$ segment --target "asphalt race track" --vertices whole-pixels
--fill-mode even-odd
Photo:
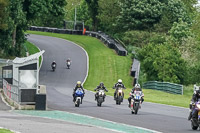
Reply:
[[[99,118],[116,122],[121,123],[137,126],[162,132],[167,133],[179,133],[196,132],[191,129],[190,123],[187,119],[189,111],[189,109],[170,106],[151,103],[144,102],[142,106],[141,110],[139,110],[138,115],[133,115],[127,105],[127,99],[120,105],[116,105],[115,102],[111,96],[107,96],[105,101],[102,105],[102,107],[97,107],[96,101],[94,101],[94,93],[86,90],[86,94],[83,100],[83,104],[77,109],[72,101],[72,92],[77,80],[83,81],[87,73],[87,60],[86,53],[80,47],[76,45],[71,42],[61,39],[50,37],[35,35],[30,35],[27,40],[38,46],[41,50],[45,50],[44,56],[44,60],[40,72],[40,84],[47,86],[47,99],[48,109],[64,111],[75,113],[82,114]],[[71,68],[67,69],[65,62],[68,57],[70,57],[72,61]],[[51,64],[54,59],[58,65],[54,73],[51,69]]]

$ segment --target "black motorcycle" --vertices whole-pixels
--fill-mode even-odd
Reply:
[[[98,93],[97,102],[97,106],[101,106],[105,99],[105,94],[104,90],[99,90]]]
[[[52,64],[52,69],[54,72],[56,68],[56,64]]]

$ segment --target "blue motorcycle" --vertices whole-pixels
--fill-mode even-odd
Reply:
[[[80,88],[78,88],[75,93],[75,100],[74,104],[75,102],[75,107],[79,107],[80,105],[81,103],[82,105],[82,101],[84,94],[83,90]]]

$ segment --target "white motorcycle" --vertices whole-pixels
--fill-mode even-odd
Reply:
[[[105,99],[103,98],[105,98],[105,94],[104,90],[99,90],[98,93],[97,102],[97,106],[101,106]]]
[[[70,69],[71,62],[69,60],[67,63],[66,61],[67,68]]]
[[[135,91],[134,94],[130,93],[130,94],[132,98],[131,99],[131,103],[130,107],[132,115],[133,114],[137,114],[139,109],[141,105],[142,91]]]
[[[52,70],[55,71],[56,67],[56,64],[53,64],[52,66]]]

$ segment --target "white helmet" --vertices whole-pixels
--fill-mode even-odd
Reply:
[[[140,88],[140,84],[135,84],[135,88]]]
[[[118,83],[122,83],[122,80],[120,79],[118,79]]]

